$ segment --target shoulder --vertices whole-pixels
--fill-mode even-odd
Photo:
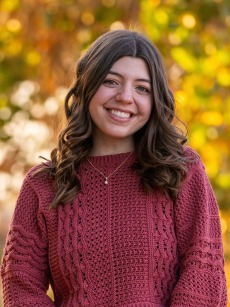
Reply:
[[[209,181],[204,164],[199,154],[192,148],[188,146],[183,146],[184,152],[184,158],[186,163],[187,169],[187,173],[184,179],[181,184],[182,191],[184,187],[192,184],[193,188],[198,188],[201,184],[202,183]]]
[[[200,156],[195,150],[190,147],[186,146],[184,146],[184,157],[186,160],[187,170],[187,174],[181,186],[183,190],[184,185],[191,185],[191,183],[194,188],[202,187],[200,186],[209,182],[205,167],[202,160]]]
[[[183,150],[184,158],[185,158],[190,161],[194,163],[197,163],[200,159],[200,157],[198,153],[192,148],[188,146],[183,146]]]
[[[47,165],[43,163],[33,167],[26,173],[24,181],[28,183],[37,195],[39,198],[43,196],[52,194],[53,196],[54,190],[54,181],[51,176],[47,173],[42,171],[46,166]]]
[[[48,166],[50,165],[45,163],[41,163],[39,164],[34,166],[30,168],[28,172],[26,173],[26,177],[28,180],[34,177],[38,174],[39,174],[41,170],[45,168],[47,166]]]
[[[48,175],[41,173],[36,172],[41,169],[43,165],[39,165],[30,169],[26,174],[22,183],[17,199],[14,214],[16,221],[18,220],[21,225],[21,219],[26,219],[26,216],[31,215],[29,216],[34,216],[38,214],[43,214],[49,207],[55,194],[54,186],[51,179]]]
[[[184,153],[184,156],[183,156],[186,162],[187,167],[188,171],[188,175],[192,173],[197,169],[202,169],[200,170],[204,171],[204,166],[201,158],[199,154],[192,148],[188,146],[183,146]]]

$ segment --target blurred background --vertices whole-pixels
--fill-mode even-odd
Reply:
[[[109,29],[119,29],[130,27],[144,32],[157,46],[164,58],[170,85],[176,97],[178,114],[188,127],[189,145],[196,149],[202,158],[219,203],[225,252],[228,283],[230,290],[230,0],[222,0],[93,0],[1,0],[0,7],[0,255],[1,257],[6,236],[18,193],[25,173],[34,165],[41,162],[40,155],[49,158],[49,152],[55,145],[64,99],[73,77],[75,64],[82,51],[96,38]]]

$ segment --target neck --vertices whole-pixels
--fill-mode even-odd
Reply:
[[[134,150],[134,146],[133,141],[125,141],[120,140],[114,141],[97,140],[94,144],[90,154],[92,156],[100,156],[116,154],[124,153],[133,151]]]

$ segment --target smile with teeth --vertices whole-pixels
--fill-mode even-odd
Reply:
[[[125,112],[112,109],[110,109],[109,112],[115,116],[119,118],[122,118],[127,119],[131,117],[133,115],[130,113]]]

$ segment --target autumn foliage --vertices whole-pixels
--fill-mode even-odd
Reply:
[[[49,157],[49,151],[54,146],[60,121],[59,114],[67,89],[70,85],[75,63],[83,50],[99,35],[110,29],[129,27],[144,32],[158,47],[164,58],[170,85],[176,97],[178,114],[188,127],[188,143],[197,150],[204,162],[220,206],[222,226],[227,268],[230,257],[230,55],[230,2],[226,0],[192,1],[180,0],[93,0],[2,0],[0,4],[0,180],[0,246],[2,251],[8,226],[15,204],[16,198],[26,171],[40,161],[38,155]]]

